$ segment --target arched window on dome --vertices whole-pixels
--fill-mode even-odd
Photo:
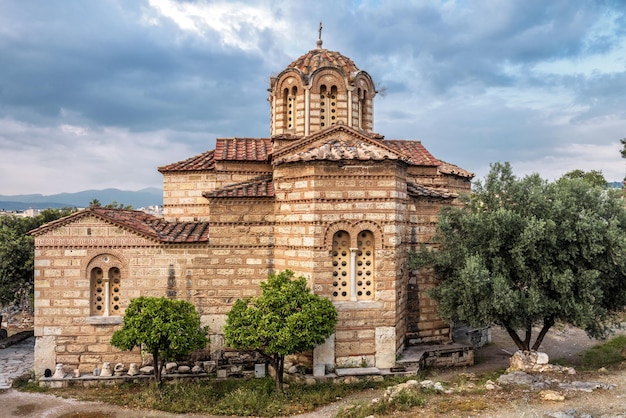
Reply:
[[[320,90],[320,125],[322,129],[329,126],[335,125],[337,121],[337,96],[338,90],[336,84],[329,87],[325,85],[321,85]]]

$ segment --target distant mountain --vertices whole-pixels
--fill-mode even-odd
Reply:
[[[89,190],[73,193],[63,193],[51,195],[32,194],[24,195],[0,195],[0,210],[12,211],[19,210],[25,210],[30,208],[37,209],[72,207],[87,207],[92,200],[97,199],[103,206],[111,203],[115,201],[119,204],[130,205],[134,208],[163,204],[163,193],[161,189],[157,188],[147,188],[136,191],[125,191],[111,188],[102,190]]]

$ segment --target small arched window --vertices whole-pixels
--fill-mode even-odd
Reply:
[[[351,265],[350,264],[351,259],[350,248],[350,235],[345,231],[337,231],[333,238],[332,258],[333,270],[333,277],[332,300],[350,300]]]

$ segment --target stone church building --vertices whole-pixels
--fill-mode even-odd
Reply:
[[[210,329],[212,351],[223,346],[222,325],[234,300],[260,294],[259,282],[266,280],[269,272],[289,269],[305,277],[314,293],[332,300],[340,315],[335,334],[313,352],[314,363],[328,368],[366,364],[380,368],[392,368],[399,353],[410,344],[450,342],[450,325],[438,319],[434,305],[423,292],[434,285],[431,278],[409,271],[407,252],[432,238],[441,206],[453,204],[460,193],[469,192],[472,173],[434,157],[418,140],[388,140],[374,131],[374,98],[377,92],[370,75],[341,53],[324,49],[319,39],[316,48],[296,59],[269,82],[270,125],[268,138],[217,138],[215,149],[157,168],[163,176],[164,217],[160,218],[137,211],[91,207],[31,231],[35,238],[35,370],[38,376],[58,363],[87,373],[104,362],[141,362],[140,351],[122,352],[108,344],[112,333],[120,328],[129,300],[144,295],[185,299],[193,303]]]

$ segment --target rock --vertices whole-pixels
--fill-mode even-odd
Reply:
[[[587,382],[575,381],[570,383],[560,383],[559,388],[567,390],[571,390],[587,392],[592,392],[593,390],[600,389],[610,390],[616,387],[612,384],[606,384],[598,382]]]
[[[522,371],[516,371],[511,373],[502,375],[496,381],[501,384],[509,384],[526,385],[530,386],[534,381],[534,377]]]
[[[124,371],[124,367],[123,363],[117,363],[114,367],[114,372],[115,376],[120,376],[122,375]]]
[[[191,370],[192,369],[188,366],[181,366],[177,368],[178,373],[185,374],[190,372]]]
[[[542,352],[530,351],[522,351],[520,350],[513,354],[510,360],[510,364],[509,371],[522,371],[533,370],[540,371],[541,367],[549,364],[549,358],[547,354]]]
[[[52,377],[55,378],[60,379],[64,378],[65,374],[63,368],[63,364],[57,364],[55,370],[55,371]]]
[[[144,366],[139,369],[139,372],[143,375],[152,375],[154,372],[154,367],[152,366]]]
[[[113,372],[111,366],[109,362],[104,362],[102,366],[102,368],[100,374],[101,377],[109,377],[113,375]]]
[[[316,379],[312,377],[306,377],[305,380],[305,384],[308,385],[312,385],[316,384]]]
[[[566,397],[559,392],[552,390],[542,390],[539,394],[539,395],[542,400],[549,401],[564,401]]]
[[[203,368],[206,373],[213,373],[217,370],[217,366],[215,361],[204,361],[202,364]]]
[[[129,369],[127,373],[130,376],[134,376],[139,374],[139,371],[136,363],[130,363]]]
[[[202,366],[196,365],[191,370],[192,373],[197,374],[202,373],[204,370]]]
[[[485,384],[485,389],[488,390],[498,390],[502,388],[493,382],[494,381],[488,380]]]
[[[169,362],[165,364],[165,369],[166,373],[171,374],[169,373],[174,373],[178,366],[176,362]]]

